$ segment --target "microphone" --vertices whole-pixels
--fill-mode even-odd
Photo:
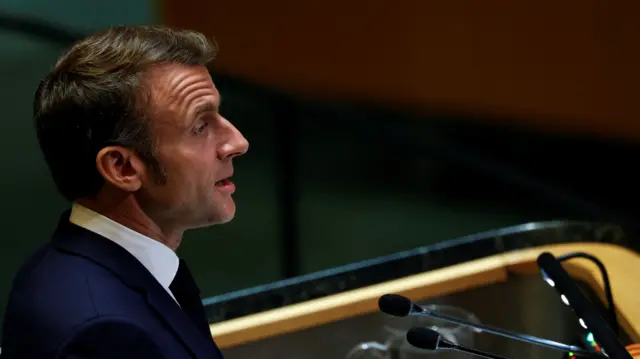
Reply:
[[[428,350],[454,350],[471,354],[477,356],[489,359],[510,359],[505,357],[458,345],[446,340],[437,332],[431,329],[420,327],[413,327],[407,333],[406,338],[408,343],[417,348]]]
[[[546,281],[557,290],[565,304],[572,308],[577,315],[584,328],[592,332],[596,340],[608,357],[615,359],[631,359],[632,357],[605,320],[600,315],[592,304],[583,293],[558,260],[549,252],[541,253],[536,261]]]
[[[434,311],[427,310],[414,303],[409,299],[403,296],[394,294],[385,294],[379,298],[378,304],[381,311],[387,314],[398,317],[413,316],[426,316],[468,327],[476,329],[493,334],[520,341],[552,349],[568,352],[572,352],[576,355],[603,358],[603,355],[591,352],[576,346],[561,343],[525,334],[517,333],[481,324],[477,324],[446,315],[440,314]]]

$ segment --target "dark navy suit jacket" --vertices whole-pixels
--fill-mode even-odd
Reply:
[[[0,358],[5,359],[93,358],[134,359],[186,358],[209,359],[222,359],[222,355],[213,340],[203,318],[198,322],[189,317],[143,265],[123,248],[108,239],[70,223],[68,212],[63,215],[50,243],[39,250],[24,263],[14,281],[5,314]]]

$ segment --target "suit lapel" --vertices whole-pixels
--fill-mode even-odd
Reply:
[[[219,353],[212,338],[203,336],[201,331],[169,295],[166,291],[139,261],[124,249],[112,241],[69,222],[69,212],[65,212],[62,217],[53,237],[52,244],[60,250],[84,257],[104,267],[120,278],[129,287],[144,294],[149,304],[175,335],[196,358],[214,358]]]
[[[158,285],[160,291],[152,290],[147,291],[147,299],[149,303],[158,314],[162,320],[164,320],[177,337],[189,348],[196,358],[214,358],[216,348],[211,336],[205,337],[196,325],[165,291],[162,287]]]
[[[169,288],[180,305],[182,309],[192,320],[206,336],[211,336],[210,331],[206,316],[200,295],[200,291],[195,282],[187,264],[184,260],[180,260],[179,268],[172,283]]]

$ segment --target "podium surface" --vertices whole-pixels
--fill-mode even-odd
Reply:
[[[208,300],[209,315],[219,319],[209,327],[216,341],[230,359],[249,357],[265,353],[270,357],[289,355],[305,358],[343,357],[349,349],[359,342],[384,339],[382,331],[391,317],[379,312],[377,302],[380,296],[387,293],[402,294],[421,304],[443,304],[452,305],[475,314],[483,324],[563,342],[574,342],[577,336],[584,337],[584,332],[572,310],[562,302],[558,293],[545,282],[539,272],[536,261],[539,254],[548,251],[556,255],[578,252],[593,254],[603,262],[609,273],[623,343],[640,342],[640,302],[635,295],[635,272],[640,266],[640,255],[628,248],[632,243],[620,226],[604,223],[555,221],[530,223],[478,234],[348,266],[342,271],[331,270],[324,274],[284,281],[271,285],[224,295],[216,300]],[[579,258],[563,262],[564,267],[589,295],[589,299],[604,309],[604,294],[601,273],[595,264]],[[513,357],[522,357],[523,351],[531,354],[530,358],[547,357],[549,349],[536,347],[500,337],[483,334],[476,342],[480,349]],[[362,280],[351,289],[329,291],[330,285],[358,278]],[[323,288],[327,294],[313,299],[312,288]],[[293,304],[278,304],[278,297],[294,300]],[[238,313],[239,308],[247,309],[244,314]]]
[[[640,257],[637,253],[613,244],[591,243],[577,243],[546,246],[515,251],[510,253],[493,256],[355,290],[227,321],[211,325],[211,332],[219,345],[225,348],[322,325],[378,311],[377,302],[380,296],[387,293],[394,293],[406,296],[416,301],[424,301],[432,298],[465,291],[508,281],[512,275],[533,275],[543,283],[535,261],[538,255],[545,251],[560,255],[579,251],[595,255],[603,262],[609,273],[620,325],[631,341],[640,343],[640,298],[636,295],[637,277],[633,274],[640,270]],[[598,268],[588,261],[576,260],[562,264],[574,278],[589,285],[604,302],[603,282]],[[521,307],[521,311],[527,311],[527,307]],[[512,298],[516,303],[519,298]]]

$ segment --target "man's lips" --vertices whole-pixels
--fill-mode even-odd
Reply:
[[[230,181],[228,176],[227,178],[226,176],[226,178],[221,179],[215,182],[215,184],[216,186],[224,184],[224,182],[229,181]]]
[[[235,185],[231,182],[229,178],[225,178],[215,182],[215,186],[219,191],[230,194],[234,192],[235,190]]]
[[[233,176],[234,172],[233,171],[229,171],[231,172],[228,172],[219,177],[218,177],[219,179],[215,182],[217,183],[221,181],[228,180]]]

